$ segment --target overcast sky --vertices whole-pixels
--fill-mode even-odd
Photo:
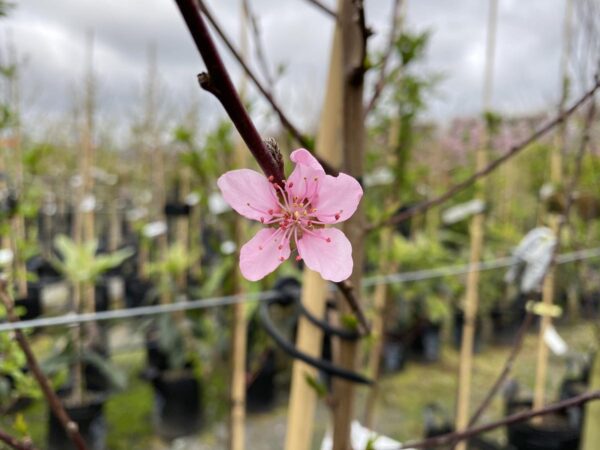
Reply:
[[[175,111],[182,111],[198,100],[203,111],[213,117],[219,108],[215,100],[196,86],[196,75],[203,65],[173,0],[15,0],[16,8],[2,23],[2,40],[11,33],[21,56],[27,57],[23,96],[27,104],[26,109],[34,116],[57,117],[66,113],[73,105],[73,94],[82,84],[85,62],[86,29],[95,32],[94,68],[99,82],[99,115],[117,122],[124,122],[139,108],[147,66],[147,49],[152,42],[157,46],[160,77],[168,107]],[[553,108],[558,98],[560,51],[565,0],[500,0],[497,53],[493,104],[496,109],[509,113],[522,113]],[[430,117],[446,120],[456,116],[472,115],[480,111],[488,2],[484,0],[408,0],[407,24],[413,30],[431,30],[432,36],[424,70],[442,74],[444,78],[427,112]],[[260,22],[268,60],[272,66],[283,64],[287,68],[276,89],[280,102],[293,118],[304,127],[312,127],[316,122],[324,88],[332,26],[329,18],[303,0],[250,0]],[[371,49],[382,48],[388,30],[391,0],[366,0],[368,23],[377,33],[370,43]],[[209,3],[229,34],[237,40],[239,33],[239,0],[214,0]],[[237,80],[240,70],[228,56],[225,60]],[[265,125],[264,109],[259,106],[255,113]]]

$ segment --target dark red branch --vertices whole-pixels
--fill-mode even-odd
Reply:
[[[394,0],[392,11],[390,32],[389,33],[387,45],[380,63],[378,78],[374,88],[373,94],[364,109],[364,115],[366,116],[374,109],[385,86],[387,74],[387,67],[396,39],[398,25],[401,19],[400,16],[400,12],[403,0]]]
[[[569,399],[551,404],[543,408],[521,412],[506,417],[500,420],[483,425],[469,428],[462,432],[454,432],[416,442],[408,442],[403,446],[396,449],[397,450],[417,448],[430,448],[437,447],[451,443],[468,439],[474,436],[505,426],[526,421],[535,417],[546,415],[584,404],[591,401],[600,399],[600,391],[591,391]]]
[[[527,332],[530,327],[533,320],[533,313],[528,312],[519,329],[509,355],[500,374],[480,405],[469,421],[469,426],[474,426],[478,421],[484,412],[489,406],[491,402],[500,389],[504,384],[514,365],[514,362],[519,354],[523,344]]]
[[[278,183],[282,183],[284,176],[283,167],[278,164],[268,151],[259,134],[242,103],[212,39],[206,25],[193,0],[175,0],[192,36],[197,48],[206,64],[208,73],[200,74],[199,79],[201,86],[216,96],[223,106],[244,141],[263,171],[268,176],[273,176]]]
[[[240,53],[235,47],[213,15],[202,0],[197,0],[198,5],[209,22],[230,52],[261,94],[270,105],[277,115],[281,123],[296,140],[306,149],[312,150],[310,142],[289,119],[275,99],[270,90],[262,84]],[[327,173],[333,175],[337,175],[338,171],[325,161],[315,155]]]
[[[318,0],[305,0],[310,3],[334,19],[337,20],[337,15],[335,11],[334,11]]]
[[[0,441],[4,443],[10,447],[17,450],[36,450],[36,449],[31,442],[21,441],[0,429]]]
[[[28,367],[34,377],[38,383],[52,411],[60,422],[68,436],[78,450],[87,450],[86,444],[78,430],[78,426],[69,416],[57,395],[52,388],[48,379],[41,369],[25,335],[21,330],[14,330],[16,340],[25,355]],[[6,283],[2,280],[0,283],[0,298],[6,309],[7,318],[9,322],[15,323],[20,321],[14,310],[14,304],[13,299],[6,293]]]

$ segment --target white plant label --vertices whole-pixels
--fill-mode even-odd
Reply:
[[[185,199],[185,203],[189,206],[194,206],[198,204],[200,200],[200,196],[197,192],[193,192],[189,194],[188,194]]]
[[[14,255],[11,249],[0,249],[0,266],[8,265],[8,264],[12,263],[13,259],[14,259]]]
[[[209,195],[208,202],[209,209],[212,214],[218,215],[230,210],[230,208],[220,193],[215,192]]]
[[[479,199],[475,199],[446,209],[442,214],[442,222],[447,225],[454,224],[474,215],[482,213],[485,209],[485,202]]]
[[[91,212],[95,210],[96,206],[96,199],[93,195],[89,194],[91,195],[86,195],[82,200],[80,204],[80,211],[83,212]]]
[[[146,224],[143,228],[142,232],[144,236],[150,239],[155,238],[166,233],[167,231],[167,224],[162,221],[157,221]]]
[[[395,450],[401,447],[401,443],[385,436],[380,435],[369,429],[364,427],[359,422],[353,421],[351,429],[351,441],[353,448],[363,450],[361,449],[366,449],[369,442],[373,443],[372,448],[376,450]],[[333,440],[330,432],[328,432],[322,441],[321,450],[331,450],[333,447]]]
[[[67,282],[62,281],[60,282],[53,283],[42,286],[40,296],[42,314],[46,316],[54,316],[61,315],[69,311],[71,304],[70,290]]]
[[[563,356],[568,352],[568,347],[566,343],[558,333],[554,327],[551,324],[546,330],[543,337],[546,344],[553,353],[558,356]]]
[[[513,264],[507,272],[504,279],[508,283],[516,282],[519,275],[522,272],[520,279],[520,290],[523,292],[530,292],[534,290],[539,286],[547,271],[553,255],[556,239],[553,232],[548,227],[540,227],[532,230],[523,238],[513,252]]]

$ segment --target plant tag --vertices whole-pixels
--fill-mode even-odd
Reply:
[[[521,292],[530,292],[534,290],[538,287],[545,275],[551,262],[556,243],[556,239],[553,232],[548,227],[538,227],[527,233],[513,252],[513,264],[504,276],[507,283],[513,283],[520,277],[520,288]]]
[[[562,308],[557,305],[550,305],[539,302],[529,301],[526,305],[526,310],[531,312],[534,314],[541,316],[549,316],[553,318],[561,317],[562,313]]]
[[[96,206],[96,200],[94,196],[90,194],[85,196],[82,200],[80,204],[80,211],[83,212],[91,212],[95,210]]]
[[[209,195],[208,202],[209,209],[212,214],[218,215],[230,210],[231,209],[220,193],[215,192]]]
[[[463,203],[449,208],[442,213],[442,223],[449,225],[456,223],[474,215],[482,213],[485,209],[485,203],[479,199],[475,199],[468,202]]]
[[[71,293],[67,282],[62,281],[45,285],[41,288],[40,297],[42,314],[46,316],[57,316],[66,313],[71,308]]]
[[[8,264],[12,263],[14,256],[14,255],[11,249],[0,249],[0,266],[8,265]]]
[[[185,203],[190,206],[194,206],[198,204],[200,200],[200,195],[196,192],[192,192],[185,197]]]
[[[352,447],[356,449],[390,450],[395,450],[401,447],[401,443],[385,436],[380,435],[369,429],[362,426],[358,421],[353,421],[351,429],[351,439]],[[331,450],[333,447],[333,440],[330,432],[327,432],[322,442],[321,449],[319,450]]]
[[[554,327],[551,324],[546,330],[543,337],[546,344],[554,354],[558,356],[562,356],[566,354],[568,350],[568,347],[566,343],[558,333]]]
[[[143,227],[142,232],[144,236],[151,239],[159,236],[167,232],[167,224],[162,221],[156,221],[147,224]]]

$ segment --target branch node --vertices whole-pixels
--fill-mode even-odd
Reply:
[[[263,140],[264,144],[267,149],[270,156],[275,164],[279,169],[280,173],[283,173],[284,163],[283,157],[279,148],[277,141],[274,138],[270,137]]]
[[[207,72],[203,72],[199,74],[198,73],[197,77],[200,87],[218,97],[219,95],[219,91],[214,84],[210,76]]]

